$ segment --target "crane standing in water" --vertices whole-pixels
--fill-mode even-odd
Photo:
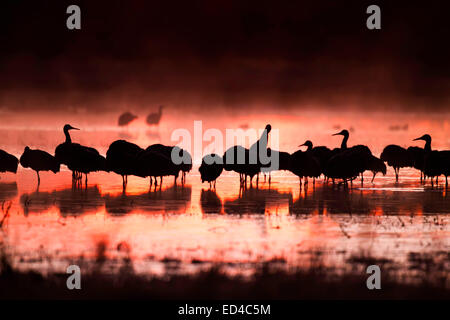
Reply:
[[[147,147],[146,151],[150,151],[158,153],[169,159],[170,162],[177,167],[182,174],[181,178],[184,185],[185,181],[186,173],[192,169],[192,158],[189,152],[177,146],[167,146],[160,144],[155,144]],[[179,160],[181,163],[175,163],[174,160]],[[173,159],[174,155],[179,159]],[[176,178],[175,181],[176,184]]]
[[[30,168],[36,171],[37,176],[38,180],[38,187],[40,184],[40,178],[39,171],[51,171],[56,174],[60,171],[60,164],[54,156],[42,150],[35,149],[35,150],[31,149],[27,146],[26,146],[23,153],[20,158],[20,164],[25,168]]]
[[[347,147],[347,142],[349,137],[349,133],[346,129],[333,135],[343,135],[344,137],[342,141],[340,150],[332,157],[329,160],[325,171],[327,176],[331,177],[333,179],[342,179],[346,185],[348,179],[352,184],[352,180],[361,175],[361,184],[363,185],[364,180],[363,175],[364,171],[369,170],[373,171],[373,156],[369,148],[364,145],[356,145],[350,148]]]
[[[55,158],[60,164],[64,164],[73,172],[72,176],[75,181],[81,181],[83,172],[85,175],[85,183],[87,186],[87,177],[90,172],[99,171],[107,171],[106,166],[106,159],[102,156],[99,153],[96,149],[84,146],[77,143],[73,143],[68,130],[80,130],[68,124],[66,124],[63,129],[66,138],[65,142],[57,146],[55,150]]]
[[[409,167],[414,166],[413,159],[410,152],[406,149],[397,145],[392,144],[385,147],[382,152],[380,157],[382,161],[387,162],[388,166],[393,166],[396,178],[396,182],[400,181],[399,180],[399,174],[400,168]]]
[[[313,147],[313,143],[309,140],[306,141],[301,145],[298,147],[307,146],[307,150],[306,151],[311,153],[319,162],[319,163],[321,170],[321,174],[325,174],[324,169],[326,166],[329,160],[334,154],[332,150],[325,146],[321,146]]]
[[[110,145],[106,154],[106,163],[107,169],[116,173],[122,176],[123,184],[124,189],[127,185],[128,179],[128,175],[136,175],[137,169],[136,164],[137,158],[140,153],[145,150],[133,143],[128,142],[124,140],[116,140]]]
[[[433,180],[436,177],[436,185],[438,182],[438,178],[440,175],[444,175],[446,179],[446,189],[448,186],[448,177],[450,174],[450,151],[439,151],[431,149],[431,144],[432,138],[428,133],[422,136],[413,140],[414,141],[421,140],[425,141],[424,152],[423,165],[424,181],[426,181],[426,177],[430,177],[432,186],[434,185]]]
[[[14,155],[10,154],[5,151],[0,149],[0,172],[8,172],[17,173],[17,171],[19,160]]]
[[[249,152],[249,160],[251,164],[255,159],[258,165],[262,167],[268,164],[269,160],[267,156],[267,151],[269,134],[271,130],[271,125],[267,124],[261,135],[260,139],[259,139],[250,147]],[[257,184],[258,186],[259,178],[259,173],[258,171],[257,178]]]
[[[215,190],[216,185],[216,180],[221,174],[223,170],[223,158],[218,155],[213,153],[207,155],[202,158],[202,162],[200,168],[199,166],[199,171],[201,175],[202,182],[208,182],[211,190],[213,186]]]

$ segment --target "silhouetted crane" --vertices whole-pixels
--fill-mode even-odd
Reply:
[[[138,116],[133,114],[130,112],[125,112],[120,115],[118,119],[118,125],[121,126],[126,126],[136,119],[138,118]]]
[[[147,116],[146,121],[147,124],[152,126],[153,125],[158,125],[161,119],[162,115],[162,111],[164,107],[165,106],[161,106],[163,105],[159,106],[159,111],[156,113],[151,113]]]
[[[112,171],[122,176],[123,184],[124,188],[127,184],[128,175],[135,175],[137,171],[137,165],[136,161],[139,154],[145,150],[133,143],[128,142],[124,140],[116,140],[110,145],[106,154],[106,166],[109,171]]]
[[[431,149],[431,143],[432,139],[430,135],[426,134],[412,141],[423,140],[426,142],[424,147],[423,168],[424,177],[424,181],[426,181],[426,177],[430,177],[432,185],[433,187],[433,179],[436,178],[436,183],[438,183],[438,177],[443,174],[446,178],[446,187],[448,187],[448,175],[450,175],[450,151],[437,151]]]
[[[19,160],[14,155],[10,154],[5,151],[0,149],[0,172],[8,172],[17,173],[17,171]]]
[[[40,185],[40,178],[39,171],[51,171],[55,174],[60,171],[60,165],[54,156],[42,150],[35,149],[35,150],[31,149],[27,146],[26,146],[23,153],[20,158],[20,164],[25,168],[30,168],[36,171],[37,176],[38,180],[38,185]]]
[[[225,171],[234,171],[240,174],[240,183],[241,187],[245,186],[246,188],[247,182],[247,177],[250,177],[250,185],[252,185],[252,180],[254,176],[258,174],[261,170],[261,166],[255,157],[250,158],[250,150],[240,146],[233,146],[226,150],[223,156],[224,166]]]
[[[409,156],[410,156],[412,164],[412,167],[420,171],[420,182],[422,182],[425,177],[424,176],[423,170],[424,168],[425,152],[424,148],[419,147],[415,146],[409,146],[407,150]]]
[[[269,173],[269,184],[271,181],[271,173],[272,171],[283,170],[290,170],[291,166],[291,155],[287,152],[285,152],[273,150],[271,148],[267,148],[267,154],[270,160],[269,164],[263,165],[261,167],[261,172],[265,173]]]
[[[311,152],[312,154],[319,162],[321,170],[321,173],[325,175],[324,170],[329,160],[336,152],[337,151],[334,152],[327,147],[325,146],[321,146],[313,147],[313,143],[309,140],[305,141],[302,145],[299,145],[299,147],[303,146],[307,146],[307,152]]]
[[[291,154],[290,161],[290,171],[299,177],[300,187],[302,183],[302,178],[305,178],[304,184],[307,185],[308,183],[308,177],[313,178],[315,183],[315,178],[319,177],[322,171],[318,159],[314,157],[312,153],[307,151],[299,150]]]
[[[341,144],[341,148],[337,150],[332,151],[336,153],[329,160],[325,169],[326,175],[334,180],[335,179],[342,179],[346,185],[347,181],[353,182],[352,181],[361,174],[361,182],[363,185],[363,173],[367,170],[371,170],[370,166],[373,155],[368,147],[363,145],[356,145],[350,148],[347,147],[347,142],[349,137],[349,133],[346,129],[332,135],[343,135],[343,139]]]
[[[400,168],[407,167],[413,167],[413,160],[409,151],[401,146],[391,144],[391,145],[386,146],[380,156],[381,160],[387,162],[388,165],[393,167],[395,172],[396,179],[397,183],[399,179],[399,172]]]
[[[421,181],[425,182],[426,180],[426,175],[424,171],[425,165],[425,161],[427,154],[431,152],[432,151],[431,146],[431,136],[428,134],[424,134],[424,135],[418,138],[412,140],[415,141],[422,140],[426,142],[424,148],[417,147],[413,146],[408,148],[408,151],[411,155],[414,161],[414,168],[415,168],[421,171]],[[422,181],[422,176],[423,176],[423,180]]]
[[[249,151],[250,163],[254,162],[251,160],[256,159],[257,163],[263,166],[267,165],[269,162],[269,160],[267,156],[267,150],[269,134],[271,130],[271,125],[267,124],[260,137],[250,148]],[[258,172],[257,179],[257,184],[259,180],[259,174]]]
[[[174,183],[176,186],[176,180],[178,177],[180,170],[179,166],[175,165],[170,157],[168,157],[160,152],[153,151],[148,149],[146,149],[138,155],[136,162],[137,169],[135,174],[141,177],[150,177],[150,188],[153,182],[152,178],[156,179],[155,180],[155,188],[158,184],[157,181],[157,177],[160,177],[160,187],[162,187],[163,179],[164,176],[174,176]]]
[[[373,183],[375,177],[377,173],[381,172],[384,175],[382,176],[386,175],[387,170],[386,166],[382,160],[372,155],[369,160],[368,163],[367,170],[370,170],[373,174],[373,176],[371,182]]]
[[[81,180],[83,172],[85,175],[85,182],[87,185],[87,176],[90,172],[99,171],[107,171],[106,166],[106,159],[102,156],[99,153],[96,149],[84,146],[77,143],[73,143],[68,130],[80,130],[68,124],[66,124],[63,129],[66,138],[65,142],[57,146],[55,150],[55,159],[61,164],[65,164],[73,173],[73,180]]]
[[[207,155],[202,158],[202,163],[199,169],[201,176],[202,183],[206,181],[210,186],[210,190],[213,185],[215,190],[216,185],[216,180],[221,174],[223,170],[223,158],[218,155],[213,153]]]
[[[156,152],[161,154],[168,158],[182,173],[182,183],[186,182],[185,181],[186,173],[192,169],[192,158],[189,152],[177,146],[167,146],[160,144],[155,144],[150,146],[145,150]]]

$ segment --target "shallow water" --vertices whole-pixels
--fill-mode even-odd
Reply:
[[[108,267],[115,268],[126,258],[131,258],[134,270],[139,273],[192,272],[216,263],[223,263],[230,273],[250,273],[257,262],[272,261],[289,268],[319,266],[337,269],[354,268],[356,260],[370,257],[386,260],[402,274],[412,274],[417,255],[447,260],[450,244],[450,201],[442,177],[438,187],[420,184],[418,171],[402,169],[399,183],[395,182],[393,170],[389,167],[387,176],[377,176],[371,184],[371,173],[366,173],[363,187],[357,179],[349,189],[333,187],[322,180],[310,181],[307,188],[300,189],[297,176],[284,172],[272,173],[271,184],[261,176],[259,186],[240,191],[237,174],[226,172],[218,180],[215,192],[201,182],[196,165],[183,185],[173,186],[173,179],[166,178],[161,189],[149,189],[148,180],[130,176],[127,189],[123,192],[121,177],[111,173],[90,174],[87,188],[73,188],[70,173],[65,167],[59,174],[41,173],[41,184],[38,189],[35,173],[21,167],[17,174],[2,174],[0,182],[0,198],[4,213],[10,202],[9,216],[0,237],[17,268],[26,269],[63,271],[69,263],[87,263],[105,255]],[[243,115],[232,119],[221,116],[220,121],[188,114],[182,122],[169,112],[159,129],[148,129],[140,120],[127,129],[115,128],[114,114],[99,118],[76,115],[70,123],[84,129],[71,135],[74,141],[96,147],[105,155],[108,144],[117,139],[126,139],[144,146],[158,142],[169,144],[172,128],[185,128],[192,130],[193,120],[204,119],[203,127],[224,130],[226,122],[230,128],[246,125],[257,128],[264,128],[264,118],[271,118],[272,127],[280,130],[279,149],[291,152],[307,139],[331,147],[339,146],[341,139],[330,135],[353,124],[349,144],[368,144],[377,157],[385,145],[392,143],[403,145],[422,145],[411,140],[425,133],[432,133],[434,149],[450,149],[450,121],[448,115],[403,115],[400,123],[395,114],[341,114],[329,112],[300,115],[256,116],[250,121]],[[46,117],[37,127],[12,114],[5,114],[0,127],[2,148],[19,156],[25,145],[51,151],[64,139],[61,128],[64,123],[58,115]],[[408,131],[391,131],[389,125],[409,123]]]

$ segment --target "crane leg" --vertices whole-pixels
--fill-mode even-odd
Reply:
[[[87,187],[88,178],[88,174],[85,174],[85,186]]]
[[[268,180],[270,186],[271,180],[271,173],[269,173],[269,179]]]
[[[36,171],[38,180],[38,187],[40,184],[40,178],[39,171]]]

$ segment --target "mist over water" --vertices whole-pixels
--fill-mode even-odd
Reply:
[[[298,177],[286,172],[273,172],[270,186],[261,174],[259,187],[240,191],[238,174],[225,172],[218,178],[216,191],[208,190],[208,184],[201,184],[197,166],[188,174],[186,185],[173,186],[173,178],[165,178],[163,187],[149,190],[149,180],[130,176],[127,189],[123,192],[121,177],[112,173],[96,173],[89,175],[88,188],[72,189],[71,172],[64,167],[59,174],[41,173],[41,184],[38,189],[34,171],[19,167],[17,175],[2,174],[0,182],[0,202],[12,202],[7,225],[0,237],[15,258],[14,265],[21,269],[52,270],[62,271],[70,261],[95,260],[99,242],[106,245],[105,253],[112,268],[125,254],[129,255],[137,272],[161,274],[167,272],[167,261],[174,261],[177,267],[173,272],[194,272],[213,263],[224,263],[231,273],[250,273],[256,263],[273,260],[288,266],[308,267],[320,257],[320,265],[342,269],[351,268],[355,258],[367,255],[391,261],[399,273],[412,274],[413,254],[429,255],[439,258],[441,253],[449,251],[450,219],[449,198],[442,177],[438,188],[419,184],[419,172],[412,169],[401,169],[399,183],[395,183],[394,171],[390,167],[386,176],[379,175],[370,183],[371,173],[366,173],[364,187],[356,179],[349,190],[334,188],[318,178],[313,186],[311,179],[307,189],[299,189]],[[342,129],[350,130],[349,145],[364,144],[370,147],[375,156],[379,156],[384,146],[393,143],[403,146],[423,145],[412,140],[428,132],[433,138],[432,147],[436,149],[450,149],[450,118],[448,113],[353,112],[313,111],[279,112],[274,109],[258,113],[228,112],[181,113],[168,107],[158,128],[145,125],[146,112],[138,111],[139,118],[123,129],[117,126],[118,112],[92,114],[87,110],[73,114],[53,113],[36,113],[25,116],[19,113],[3,112],[0,124],[0,146],[19,157],[26,145],[53,153],[56,146],[65,140],[61,127],[67,122],[82,130],[72,133],[72,141],[97,148],[104,156],[110,143],[118,139],[124,139],[144,147],[156,143],[175,145],[170,139],[173,129],[184,128],[193,132],[193,120],[202,120],[203,129],[263,128],[268,123],[278,130],[280,151],[294,152],[306,140],[332,148],[340,146],[341,138],[330,136]]]

